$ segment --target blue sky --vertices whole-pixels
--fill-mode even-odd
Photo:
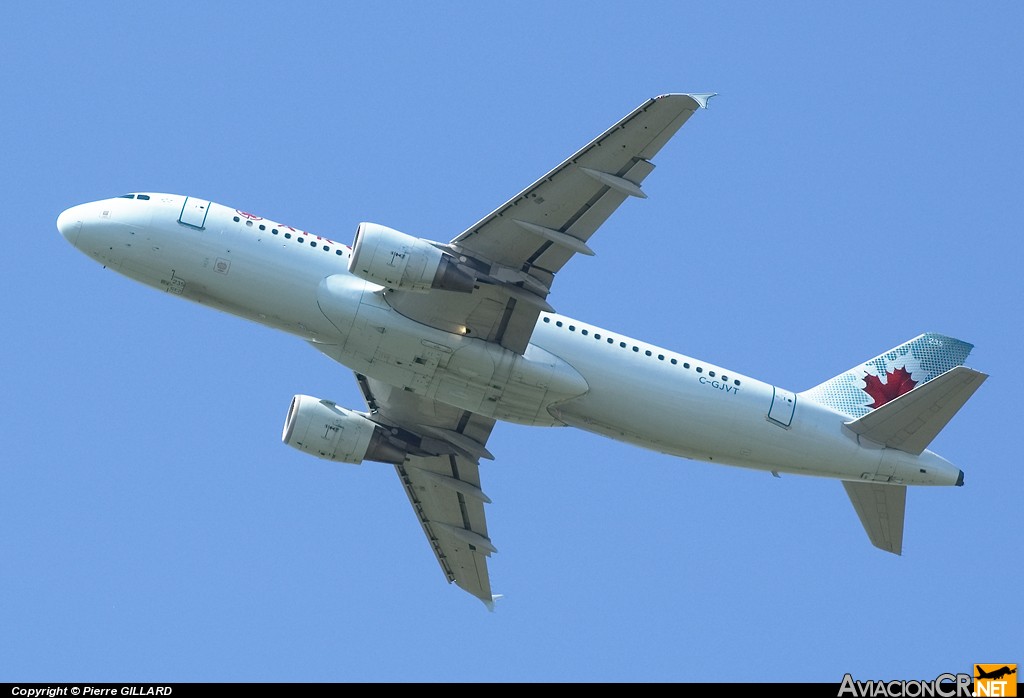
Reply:
[[[1021,391],[1022,146],[1024,11],[1019,4],[745,3],[516,3],[384,4],[226,3],[158,7],[133,2],[8,6],[0,51],[7,252],[0,259],[6,323],[0,421],[0,681],[133,680],[749,681],[929,678],[979,662],[1021,662],[1022,467],[1015,431]],[[943,332],[977,344],[968,364],[993,375],[932,446],[966,471],[966,487],[910,491],[903,558],[872,549],[839,483],[756,473],[669,458],[572,430],[499,425],[488,445],[498,460],[484,466],[495,590],[506,595],[495,614],[444,581],[390,466],[328,464],[282,446],[279,434],[290,397],[300,391],[363,407],[352,375],[294,338],[158,293],[97,266],[58,236],[53,220],[67,206],[135,190],[194,194],[346,241],[362,219],[441,241],[455,236],[650,96],[671,91],[720,92],[662,151],[645,186],[649,200],[627,202],[591,242],[598,256],[574,261],[559,276],[550,302],[560,311],[795,390],[804,390],[924,331]]]

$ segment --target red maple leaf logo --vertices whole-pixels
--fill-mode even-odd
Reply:
[[[863,390],[875,401],[868,406],[875,409],[912,390],[918,383],[911,378],[910,373],[904,368],[900,368],[886,374],[887,382],[882,383],[879,377],[868,374],[864,376],[865,386]]]

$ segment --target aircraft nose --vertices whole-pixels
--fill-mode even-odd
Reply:
[[[84,217],[83,212],[83,207],[80,205],[68,209],[62,212],[57,218],[56,225],[61,235],[73,245],[77,246],[77,240],[81,230]]]

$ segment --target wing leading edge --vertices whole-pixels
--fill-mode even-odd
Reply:
[[[647,198],[639,186],[655,167],[650,161],[697,109],[705,107],[711,94],[667,94],[648,100],[544,176],[452,240],[449,248],[473,267],[474,275],[481,280],[471,294],[440,290],[423,293],[392,291],[386,294],[389,303],[402,314],[430,326],[483,338],[520,353],[524,352],[540,312],[551,309],[546,300],[556,273],[576,254],[593,255],[587,242],[603,222],[629,197]]]
[[[526,350],[540,312],[551,309],[546,300],[555,274],[576,254],[593,255],[587,242],[600,225],[629,197],[647,198],[639,186],[655,167],[650,161],[697,109],[705,107],[712,94],[667,94],[648,100],[550,172],[452,240],[449,246],[472,270],[477,283],[470,294],[436,289],[425,293],[388,290],[383,297],[398,313],[429,326],[482,339],[521,354]],[[493,600],[486,559],[497,550],[488,535],[483,505],[491,502],[480,487],[479,458],[492,458],[485,446],[495,420],[424,398],[386,383],[356,375],[375,422],[422,439],[422,453],[412,454],[395,468],[417,517],[446,578],[490,605]]]
[[[576,253],[593,254],[586,242],[627,197],[647,198],[639,186],[655,167],[650,161],[697,109],[705,107],[711,94],[667,94],[648,100],[541,178],[455,238],[451,245],[462,251],[505,267],[524,270],[549,289],[554,275]]]
[[[491,457],[484,446],[495,423],[492,419],[429,400],[381,382],[356,375],[371,412],[371,417],[384,426],[403,430],[417,435],[430,444],[428,451],[441,453],[412,454],[395,467],[416,516],[448,582],[453,583],[490,605],[493,600],[486,559],[497,550],[489,539],[483,505],[491,501],[481,488],[478,459]]]

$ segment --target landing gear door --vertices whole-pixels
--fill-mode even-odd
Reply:
[[[795,408],[796,397],[794,393],[774,386],[774,393],[772,403],[768,415],[769,419],[784,427],[789,427],[791,424]]]
[[[209,201],[200,199],[193,197],[186,197],[178,221],[183,224],[200,229],[204,229],[206,219],[210,205]]]

